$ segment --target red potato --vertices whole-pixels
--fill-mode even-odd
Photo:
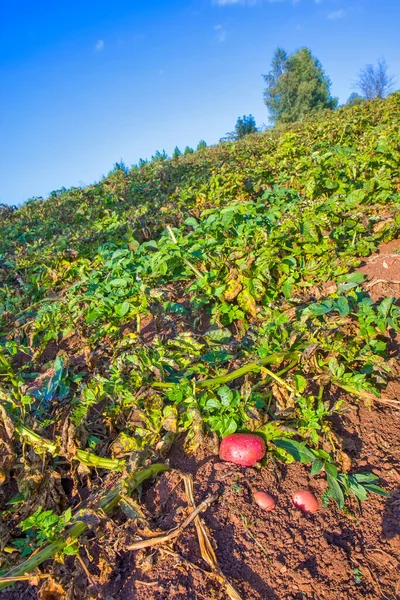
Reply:
[[[266,446],[264,440],[258,434],[244,433],[234,433],[224,438],[221,443],[219,455],[221,460],[227,461],[242,466],[251,466],[262,459],[265,455],[266,451]]]
[[[301,490],[292,495],[292,500],[295,506],[304,512],[313,513],[317,512],[319,508],[319,504],[317,499],[311,491],[307,490]]]
[[[255,502],[259,505],[259,507],[269,512],[270,511],[274,510],[276,503],[273,497],[269,494],[265,492],[261,491],[258,491],[253,494]]]

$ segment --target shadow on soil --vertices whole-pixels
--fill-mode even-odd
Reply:
[[[384,538],[390,540],[396,538],[400,538],[400,486],[397,489],[393,491],[390,498],[388,498],[386,503],[383,517],[382,522],[382,534]]]

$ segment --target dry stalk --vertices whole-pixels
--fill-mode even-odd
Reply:
[[[6,577],[0,577],[0,583],[4,583],[8,585],[10,583],[12,583],[20,581],[28,581],[36,579],[46,579],[52,577],[52,575],[50,574],[31,574],[29,575],[22,575],[13,577],[9,577],[5,576]]]
[[[400,258],[400,254],[392,254],[388,253],[390,254],[378,254],[369,258],[367,262],[370,263],[376,262],[377,260],[389,258]]]
[[[210,541],[205,527],[198,514],[194,520],[198,537],[202,557],[211,569],[214,577],[223,585],[230,600],[242,600],[240,595],[236,589],[231,585],[219,567],[213,547]],[[196,505],[194,500],[193,487],[193,478],[189,475],[183,475],[185,490],[189,504],[196,510]]]
[[[373,280],[366,284],[364,288],[369,289],[374,286],[378,284],[386,284],[384,285],[394,284],[398,285],[400,284],[400,280],[395,280],[377,279],[373,279]]]
[[[170,542],[170,541],[179,536],[190,523],[213,502],[217,499],[217,495],[210,495],[196,508],[191,513],[182,524],[174,528],[167,534],[160,535],[144,540],[137,541],[126,548],[129,550],[135,550],[153,546]]]

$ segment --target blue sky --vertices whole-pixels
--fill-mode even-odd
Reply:
[[[1,144],[0,167],[0,203],[19,204],[30,197],[45,196],[54,189],[92,183],[108,172],[117,160],[130,165],[163,149],[170,153],[175,146],[196,145],[201,138],[211,145],[233,128],[239,115],[252,113],[258,124],[269,122],[263,100],[263,73],[268,72],[273,52],[278,45],[290,52],[307,45],[320,60],[332,82],[332,93],[344,102],[353,90],[352,85],[361,67],[384,56],[400,88],[399,0],[138,0],[39,0],[1,1],[0,5],[0,121]]]

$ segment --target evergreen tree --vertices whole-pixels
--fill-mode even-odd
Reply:
[[[186,147],[183,154],[186,156],[186,155],[193,154],[194,152],[193,148],[192,148],[188,146],[186,146]]]
[[[250,114],[249,116],[244,115],[238,118],[235,127],[234,138],[238,140],[249,134],[254,133],[258,131],[254,117]]]
[[[164,161],[168,159],[168,156],[165,150],[164,150],[161,152],[157,150],[153,156],[151,158],[152,161],[156,161],[159,162]]]
[[[337,105],[337,99],[330,96],[330,80],[325,74],[319,60],[313,56],[308,48],[303,48],[293,54],[288,56],[283,49],[278,48],[274,55],[270,72],[264,78],[266,85],[264,96],[265,103],[270,113],[271,121],[276,124],[294,122],[310,114],[326,109],[334,109]]]
[[[200,151],[203,150],[208,147],[206,142],[204,140],[200,140],[196,148],[196,151]]]
[[[182,153],[178,147],[177,145],[174,150],[172,155],[172,159],[175,160],[181,156],[182,154]]]

